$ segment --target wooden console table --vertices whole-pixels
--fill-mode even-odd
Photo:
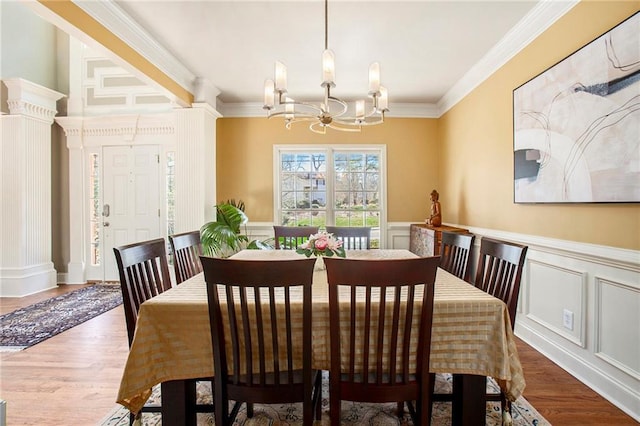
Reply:
[[[462,233],[468,233],[467,229],[458,228],[444,225],[437,227],[425,224],[410,224],[410,251],[419,256],[424,257],[436,256],[440,254],[441,241],[442,231]]]

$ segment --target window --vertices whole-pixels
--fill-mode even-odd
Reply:
[[[166,219],[167,217],[166,229],[167,235],[173,235],[175,232],[175,163],[175,152],[167,152],[166,157],[166,203],[167,201],[166,210]]]
[[[101,225],[102,213],[100,210],[101,199],[100,190],[100,180],[99,155],[94,153],[89,156],[89,223],[90,227],[89,234],[90,265],[95,266],[101,266],[101,251],[100,247],[101,241]]]
[[[303,146],[275,146],[274,158],[277,160],[275,189],[275,221],[285,226],[300,226],[309,225],[323,228],[327,225],[346,226],[368,226],[372,228],[372,247],[381,247],[381,228],[386,223],[385,188],[385,164],[386,151],[384,146],[351,146],[321,147],[307,145]]]
[[[175,232],[175,215],[176,211],[175,204],[175,189],[176,185],[175,168],[175,152],[171,151],[166,153],[166,184],[165,188],[166,194],[166,236],[173,235]],[[172,253],[170,243],[167,237],[166,242],[166,247],[167,253]],[[169,264],[173,265],[174,258],[173,253],[169,258]]]

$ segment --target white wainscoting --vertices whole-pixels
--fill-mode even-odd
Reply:
[[[481,238],[485,236],[519,243],[529,246],[523,278],[515,330],[516,335],[638,421],[640,421],[640,252],[636,251],[472,227],[464,224],[446,224],[467,229],[477,236],[474,254],[476,259]],[[396,222],[387,224],[386,248],[409,248],[409,223]],[[247,229],[252,239],[264,239],[273,236],[272,223],[251,223]],[[565,310],[572,314],[572,327],[565,327],[563,319]]]

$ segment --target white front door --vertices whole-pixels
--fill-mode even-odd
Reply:
[[[162,237],[160,211],[161,202],[160,191],[159,145],[142,145],[140,146],[113,146],[103,147],[103,219],[104,241],[104,280],[119,280],[113,247],[122,245]]]

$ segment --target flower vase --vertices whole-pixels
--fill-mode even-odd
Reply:
[[[324,271],[326,268],[324,263],[323,256],[320,255],[316,257],[316,260],[314,270],[317,271]]]

